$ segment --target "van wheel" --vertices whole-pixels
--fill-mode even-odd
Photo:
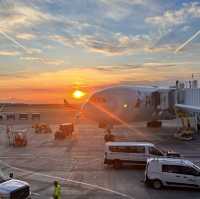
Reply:
[[[114,160],[113,165],[114,168],[116,169],[120,169],[122,166],[122,164],[120,160]]]
[[[162,185],[162,182],[159,180],[154,180],[152,183],[154,189],[161,189]]]

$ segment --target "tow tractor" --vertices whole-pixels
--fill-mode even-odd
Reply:
[[[181,127],[183,128],[179,128],[174,135],[175,138],[182,140],[189,141],[193,139],[193,137],[195,130],[192,128],[187,128]]]
[[[195,132],[195,129],[192,124],[193,122],[191,121],[195,119],[194,118],[189,116],[188,114],[182,111],[178,110],[176,110],[176,114],[180,121],[181,127],[179,127],[174,135],[175,138],[182,140],[189,141],[193,139],[193,136]]]
[[[111,142],[115,141],[115,137],[112,133],[110,128],[108,128],[107,130],[106,128],[106,133],[104,137],[104,141],[107,142]]]
[[[54,134],[55,140],[60,139],[64,139],[68,137],[72,136],[73,130],[74,132],[74,127],[73,123],[63,123],[65,124],[61,124],[59,127],[59,130],[55,132],[55,136]]]
[[[9,145],[17,147],[22,147],[27,146],[28,142],[27,137],[27,131],[26,129],[22,130],[12,130],[12,129],[7,127],[7,136],[8,134]]]
[[[147,127],[150,128],[160,128],[162,126],[162,122],[160,121],[154,120],[156,121],[151,121],[147,122]]]

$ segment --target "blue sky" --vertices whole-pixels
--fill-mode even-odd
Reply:
[[[52,89],[56,89],[63,93],[64,88],[85,87],[98,86],[117,83],[140,84],[162,84],[171,83],[176,79],[185,79],[191,77],[191,73],[196,72],[200,72],[199,63],[199,47],[200,37],[198,33],[200,29],[200,2],[196,1],[180,0],[73,0],[0,0],[0,78],[0,87],[1,91],[7,92],[7,97],[19,100],[28,96],[27,90],[36,91],[38,96],[38,88],[46,89],[48,93]],[[59,101],[59,97],[49,97],[49,101]],[[0,96],[0,99],[4,100],[5,96]],[[46,96],[38,100],[46,100]]]

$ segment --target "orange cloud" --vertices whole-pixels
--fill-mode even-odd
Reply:
[[[129,84],[135,84],[147,82],[152,82],[169,80],[171,78],[177,78],[177,74],[174,72],[178,69],[175,67],[163,67],[162,70],[154,69],[156,68],[147,64],[145,66],[136,68],[132,70],[123,70],[109,71],[100,70],[93,68],[72,68],[60,71],[54,72],[49,72],[38,74],[24,74],[21,76],[10,76],[8,75],[0,79],[0,100],[3,99],[15,98],[23,101],[23,100],[27,101],[31,103],[62,103],[65,97],[69,102],[75,102],[72,96],[73,90],[79,89],[86,93],[82,100],[86,100],[86,99],[96,88],[103,87],[107,85],[110,85],[129,82]],[[189,69],[179,74],[181,78],[189,75]]]

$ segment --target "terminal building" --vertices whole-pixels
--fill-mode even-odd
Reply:
[[[41,117],[40,113],[26,113],[10,112],[0,112],[0,121],[11,121],[20,120],[18,121],[23,120],[37,120],[39,121]]]
[[[199,133],[200,131],[200,89],[198,86],[198,81],[196,80],[191,80],[193,81],[188,81],[184,83],[183,82],[181,83],[177,82],[176,87],[177,87],[176,90],[177,95],[176,96],[176,101],[175,108],[178,114],[180,111],[183,117],[185,117],[189,118],[190,122],[190,126],[191,124]],[[177,115],[180,116],[180,114]]]

